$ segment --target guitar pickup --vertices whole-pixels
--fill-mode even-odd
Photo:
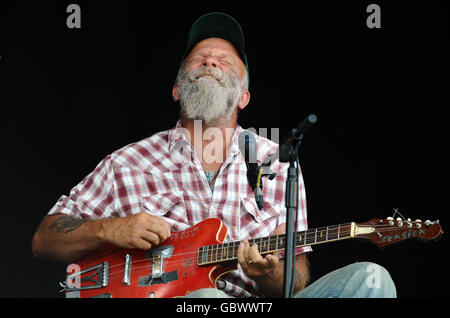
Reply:
[[[151,259],[152,261],[152,271],[151,275],[139,278],[138,286],[143,287],[155,284],[163,284],[178,279],[177,270],[169,273],[164,273],[164,261],[172,256],[174,247],[170,245],[168,246],[160,246],[153,248],[146,252],[146,258]]]
[[[85,269],[81,271],[77,271],[73,273],[66,276],[66,280],[64,284],[60,284],[64,287],[64,291],[67,292],[77,291],[107,287],[109,282],[109,263],[106,261],[98,265]],[[70,268],[78,267],[73,265],[69,265]]]

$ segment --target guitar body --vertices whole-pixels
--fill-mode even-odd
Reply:
[[[94,297],[111,298],[144,298],[151,297],[158,298],[181,297],[193,291],[203,288],[215,287],[215,283],[218,277],[236,267],[219,267],[212,265],[198,266],[198,249],[202,246],[215,245],[223,242],[227,234],[227,229],[220,219],[208,219],[190,228],[183,231],[173,233],[164,243],[147,251],[135,249],[127,250],[108,245],[96,252],[84,256],[68,267],[66,285],[66,297],[87,298]]]

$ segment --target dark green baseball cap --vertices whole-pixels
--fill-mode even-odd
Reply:
[[[247,59],[245,51],[245,43],[242,29],[239,23],[232,17],[226,13],[218,12],[211,12],[202,16],[195,21],[190,30],[188,37],[187,47],[182,60],[184,61],[196,44],[206,39],[215,37],[224,39],[231,43],[235,48],[238,54],[246,67],[248,79],[249,77],[249,72]]]

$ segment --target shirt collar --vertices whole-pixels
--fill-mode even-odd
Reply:
[[[169,152],[171,152],[177,144],[181,142],[191,144],[186,135],[186,129],[181,126],[181,120],[178,120],[175,127],[170,130],[168,142],[169,142]],[[230,156],[234,156],[240,154],[239,143],[239,134],[245,130],[239,125],[237,123],[232,135],[227,157]]]
[[[175,127],[169,131],[169,141],[168,139],[169,144],[169,152],[171,152],[177,143],[181,142],[185,142],[189,144],[190,144],[189,140],[186,137],[185,132],[186,130],[181,126],[181,122],[182,121],[178,120]]]

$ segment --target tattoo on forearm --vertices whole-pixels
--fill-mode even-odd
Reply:
[[[80,226],[86,222],[86,220],[79,219],[69,216],[62,216],[58,218],[50,225],[49,229],[59,233],[67,234],[75,230],[80,227]]]

